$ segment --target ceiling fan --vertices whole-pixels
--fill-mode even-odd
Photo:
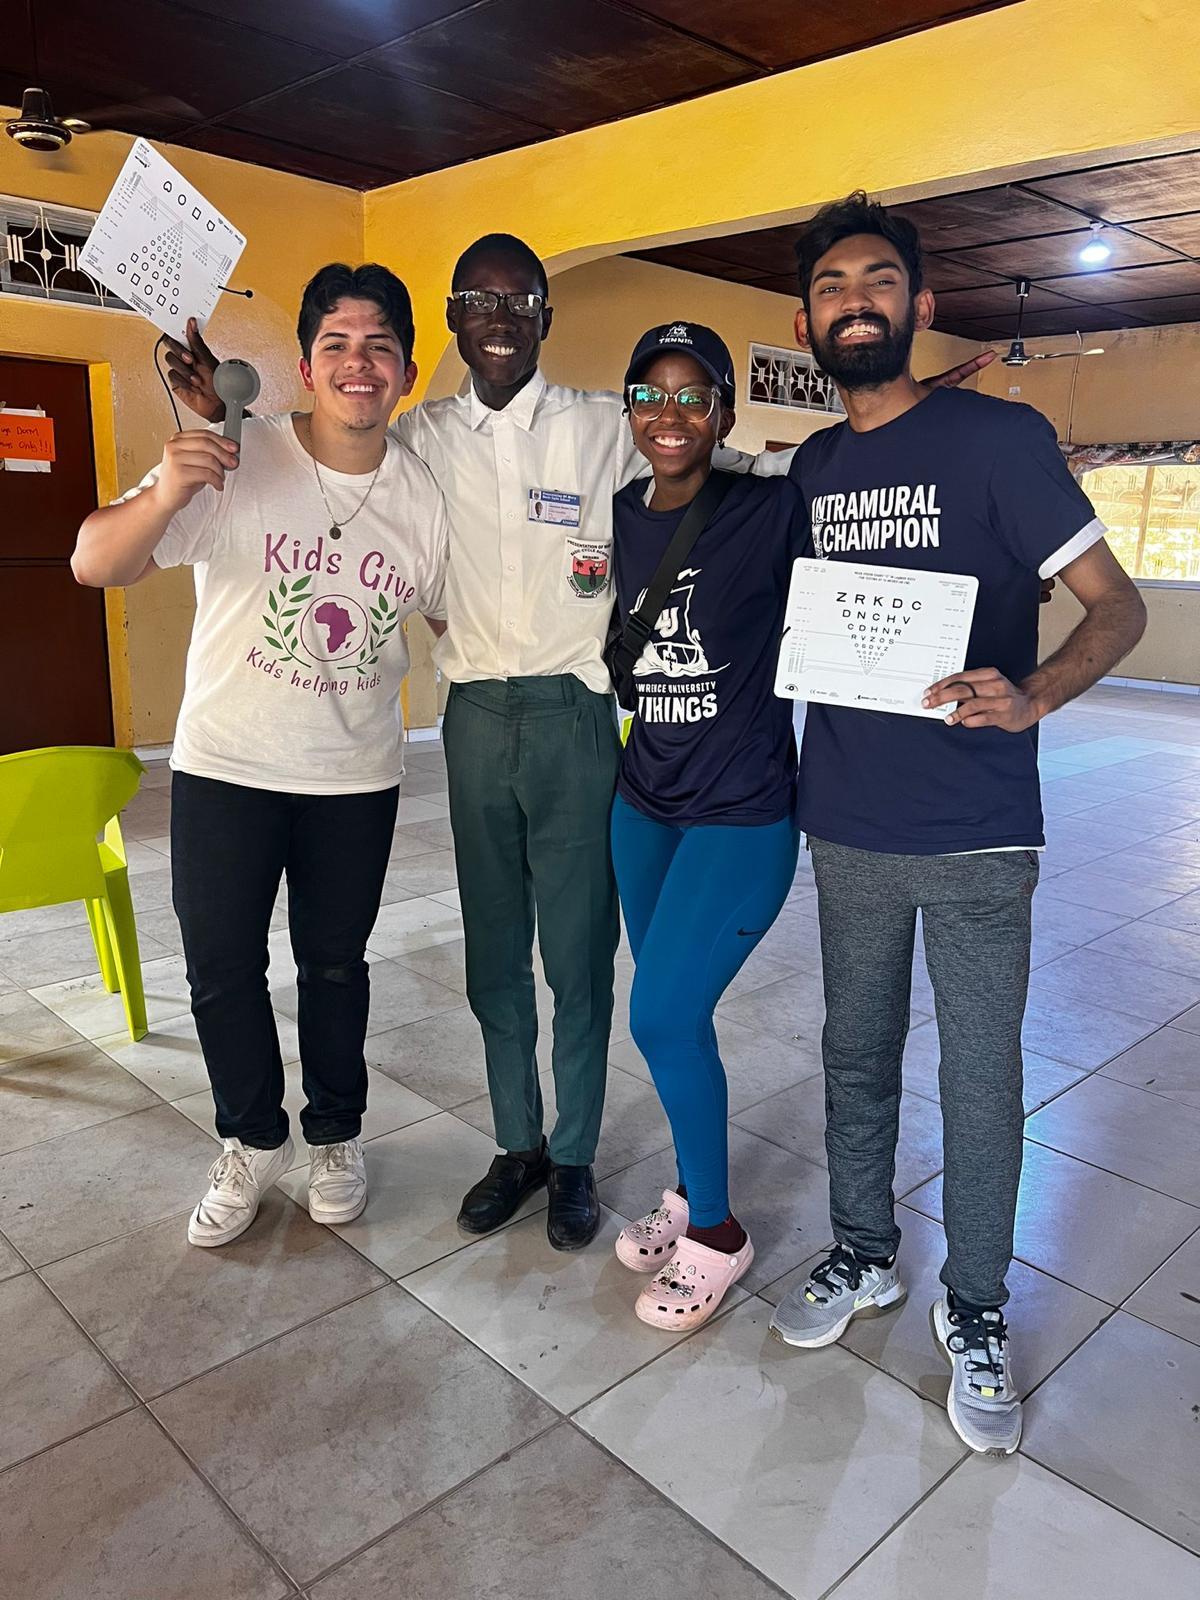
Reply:
[[[26,0],[27,27],[31,45],[33,86],[24,89],[20,113],[4,122],[4,130],[16,143],[33,152],[53,154],[64,150],[76,136],[91,132],[96,126],[125,127],[131,116],[146,112],[182,120],[198,120],[200,113],[185,102],[172,96],[138,94],[135,102],[85,107],[85,118],[60,117],[55,114],[50,92],[39,84],[44,83],[39,62],[37,21],[34,0]]]
[[[19,115],[5,122],[5,133],[24,148],[37,152],[52,153],[61,150],[77,135],[91,132],[91,124],[76,118],[58,118],[55,114],[49,93],[41,88],[29,87],[24,91]]]
[[[1025,302],[1030,293],[1031,285],[1029,279],[1023,278],[1016,281],[1016,289],[1018,297],[1018,317],[1016,333],[1007,353],[1000,358],[1003,364],[1014,366],[1023,366],[1035,361],[1069,358],[1076,359],[1081,356],[1103,355],[1105,351],[1099,347],[1083,350],[1049,353],[1028,354],[1022,335],[1022,325]],[[1076,336],[1082,347],[1082,337],[1077,331]]]

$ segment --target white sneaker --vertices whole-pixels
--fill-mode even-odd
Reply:
[[[961,1439],[975,1452],[999,1456],[1011,1454],[1019,1447],[1022,1429],[1022,1404],[1014,1383],[1007,1325],[1000,1309],[968,1312],[952,1304],[947,1293],[932,1305],[930,1316],[935,1339],[953,1370],[947,1405],[950,1422]]]
[[[310,1147],[309,1212],[313,1221],[327,1225],[349,1223],[360,1215],[367,1205],[367,1184],[362,1146],[358,1138],[345,1141]]]
[[[225,1138],[223,1152],[209,1171],[210,1188],[193,1212],[188,1224],[188,1239],[191,1244],[206,1247],[219,1246],[234,1240],[249,1228],[258,1210],[263,1194],[293,1166],[295,1154],[291,1136],[276,1150],[262,1150],[245,1146],[236,1138]]]

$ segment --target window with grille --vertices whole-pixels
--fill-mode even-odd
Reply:
[[[1108,529],[1108,543],[1131,577],[1148,580],[1200,583],[1200,465],[1115,465],[1096,468],[1082,474],[1081,484]]]
[[[0,251],[0,293],[126,312],[131,308],[80,268],[79,257],[96,219],[94,213],[43,204],[0,194],[0,225],[3,229],[3,247]]]
[[[751,343],[749,351],[749,378],[746,393],[750,404],[840,416],[846,414],[834,383],[816,364],[811,354],[802,351]]]

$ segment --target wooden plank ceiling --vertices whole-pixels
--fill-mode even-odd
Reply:
[[[1011,338],[1015,334],[1017,305],[1014,280],[1024,276],[1033,281],[1023,325],[1027,335],[1065,334],[1200,320],[1200,149],[1187,153],[1142,159],[919,201],[897,208],[919,228],[927,255],[927,279],[937,299],[936,328],[982,341]],[[739,234],[643,253],[641,257],[703,275],[744,283],[797,298],[794,243],[800,228],[793,226]],[[1091,221],[1110,223],[1101,234],[1112,253],[1101,268],[1079,262],[1079,250],[1092,239]]]
[[[27,84],[49,89],[59,115],[364,189],[640,112],[1010,3],[1016,0],[803,0],[449,0],[106,0],[16,0],[5,13],[0,102],[16,104]]]

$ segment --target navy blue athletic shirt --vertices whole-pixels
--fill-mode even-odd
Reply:
[[[618,781],[618,793],[643,814],[673,826],[773,824],[792,813],[795,799],[796,753],[791,704],[775,697],[773,687],[792,560],[806,548],[807,524],[800,496],[789,479],[746,476],[736,481],[692,550],[635,670],[638,702]],[[638,604],[682,518],[684,508],[658,513],[645,507],[646,479],[628,485],[614,497],[614,571],[618,613],[622,623]]]
[[[845,422],[813,435],[797,450],[790,471],[811,514],[814,544],[829,560],[976,575],[980,583],[965,667],[995,667],[1017,684],[1036,667],[1040,576],[1050,576],[1103,534],[1092,505],[1068,471],[1050,423],[1035,409],[962,390],[940,389],[883,427],[857,434]],[[843,845],[889,853],[933,854],[1040,845],[1044,840],[1037,767],[1037,728],[1016,734],[993,728],[949,727],[939,720],[812,704],[807,707],[799,786],[799,820],[806,833]]]

